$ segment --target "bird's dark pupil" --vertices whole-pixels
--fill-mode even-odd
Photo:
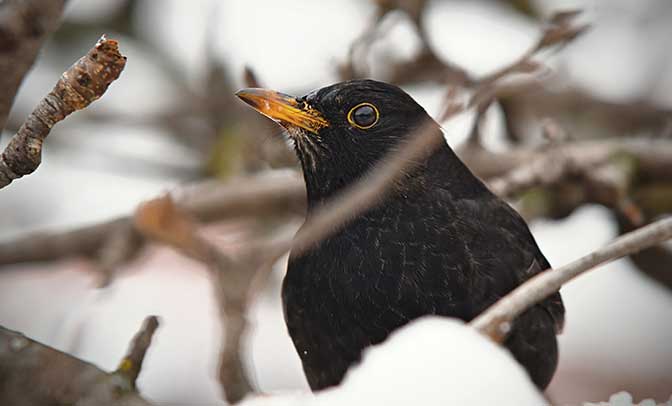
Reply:
[[[366,105],[360,107],[356,109],[353,115],[354,122],[358,125],[362,127],[366,127],[372,125],[376,119],[376,115],[374,109],[370,106]]]

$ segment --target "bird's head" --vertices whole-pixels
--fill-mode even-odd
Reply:
[[[415,129],[431,119],[422,107],[406,93],[396,86],[372,80],[352,80],[331,85],[312,92],[302,97],[295,97],[264,89],[243,89],[236,95],[258,111],[283,126],[293,143],[304,172],[309,199],[313,202],[325,199],[363,175],[392,149],[411,135]],[[437,135],[441,131],[437,125]]]

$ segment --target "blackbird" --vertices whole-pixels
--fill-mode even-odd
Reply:
[[[351,219],[332,235],[302,253],[290,256],[282,291],[285,320],[312,391],[339,384],[350,366],[359,362],[363,349],[381,342],[394,330],[423,315],[441,315],[469,321],[526,280],[551,266],[538,247],[524,220],[506,203],[493,194],[462,162],[444,141],[404,173],[381,202]],[[332,197],[361,178],[391,151],[402,146],[422,124],[432,122],[436,137],[443,137],[440,127],[409,95],[396,86],[372,80],[352,80],[325,87],[298,98],[264,89],[244,89],[237,93],[238,97],[286,129],[302,167],[307,191],[308,216]],[[542,390],[549,384],[557,365],[558,353],[556,337],[564,324],[564,308],[561,295],[557,292],[517,317],[504,344],[527,371],[535,385]]]

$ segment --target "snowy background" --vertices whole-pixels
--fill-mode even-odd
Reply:
[[[54,263],[4,267],[0,272],[0,324],[108,369],[114,368],[144,316],[156,313],[163,320],[138,383],[143,395],[162,404],[219,404],[222,395],[215,377],[220,328],[212,288],[204,268],[168,249],[152,248],[133,264],[120,271],[112,286],[97,290],[97,278],[87,261],[75,259]],[[335,63],[344,59],[350,44],[371,20],[373,7],[363,0],[284,1],[259,0],[195,1],[140,1],[132,23],[134,32],[146,38],[142,44],[113,31],[106,34],[121,41],[122,52],[129,58],[126,70],[101,101],[91,107],[96,111],[137,116],[161,111],[179,100],[181,90],[147,47],[154,47],[174,64],[190,86],[200,87],[206,44],[210,44],[239,87],[244,65],[252,65],[268,86],[290,93],[300,93],[336,81]],[[0,240],[10,239],[34,230],[67,228],[128,213],[140,202],[196,177],[202,157],[157,129],[130,123],[91,125],[72,117],[52,132],[40,170],[0,191]],[[567,325],[560,339],[560,367],[547,393],[556,404],[606,400],[616,391],[629,390],[637,400],[648,397],[666,401],[672,393],[672,293],[634,270],[627,261],[619,261],[579,278],[562,289],[567,309]],[[568,73],[574,83],[609,100],[620,101],[642,96],[667,108],[672,107],[672,68],[669,40],[672,36],[672,16],[655,16],[666,1],[545,1],[547,9],[579,6],[587,10],[583,18],[593,23],[593,30],[563,51],[556,64]],[[433,1],[428,16],[431,40],[438,53],[477,74],[484,74],[516,58],[534,42],[539,27],[504,7],[487,1]],[[255,305],[246,358],[260,388],[265,391],[307,390],[307,385],[282,320],[279,291],[284,265],[279,263],[274,277]],[[536,221],[531,228],[542,250],[554,266],[562,265],[605,244],[618,233],[608,211],[598,206],[585,206],[563,221]],[[64,49],[50,43],[26,80],[15,105],[13,121],[20,122],[66,67],[98,37],[86,38],[79,49]],[[101,20],[121,7],[122,1],[91,2],[71,0],[65,17],[68,23]],[[380,49],[409,56],[419,46],[409,24],[396,24]],[[406,89],[432,114],[438,113],[442,88],[418,87]],[[463,141],[470,118],[468,114],[445,125],[450,145]],[[497,148],[501,124],[495,116],[488,123],[487,141]],[[652,67],[667,64],[655,87],[645,89]],[[417,348],[433,337],[417,335]],[[458,383],[446,381],[445,392]],[[6,133],[0,142],[4,146],[10,133]]]

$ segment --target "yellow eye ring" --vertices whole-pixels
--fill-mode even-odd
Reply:
[[[376,125],[379,120],[380,114],[377,108],[373,104],[366,102],[359,104],[355,106],[348,112],[347,119],[350,124],[354,127],[361,129],[368,129]],[[370,107],[373,111],[375,115],[375,119],[369,124],[363,125],[355,121],[354,115],[357,110],[363,107]]]

